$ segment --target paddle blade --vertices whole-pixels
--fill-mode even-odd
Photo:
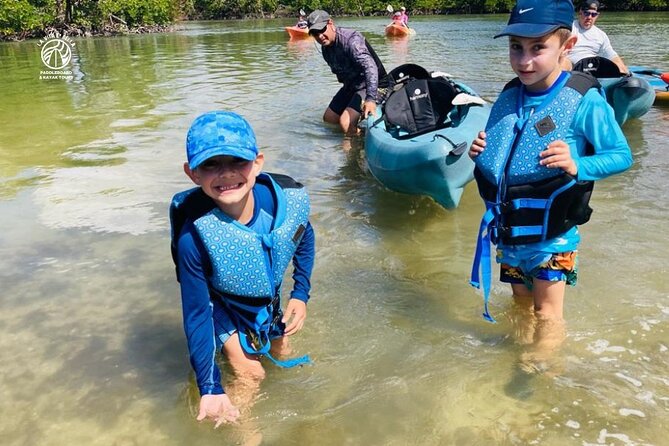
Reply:
[[[394,9],[392,5],[388,4],[386,9],[389,13],[393,13],[394,11]]]
[[[669,84],[669,72],[668,72],[660,74],[660,78],[666,83]]]

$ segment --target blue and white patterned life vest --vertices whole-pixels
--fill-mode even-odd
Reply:
[[[177,238],[186,220],[192,220],[207,252],[212,266],[210,286],[228,308],[237,325],[247,329],[239,332],[240,341],[244,350],[251,354],[264,354],[281,366],[287,366],[287,362],[275,361],[269,354],[269,331],[274,321],[272,317],[279,302],[278,298],[284,274],[290,264],[307,226],[310,208],[308,195],[302,185],[287,176],[261,173],[256,180],[268,184],[277,200],[273,226],[269,234],[260,234],[230,217],[218,208],[198,187],[177,194],[173,197],[170,213],[172,228],[172,251],[176,262]],[[245,331],[253,335],[258,346],[253,347],[247,338]],[[264,254],[264,248],[269,250],[269,265]],[[273,176],[279,178],[284,187],[280,186]]]
[[[475,177],[486,208],[480,227],[472,273],[471,283],[479,288],[479,266],[482,270],[485,307],[484,318],[492,320],[487,308],[490,282],[490,242],[511,245],[532,243],[549,239],[565,232],[573,226],[587,222],[592,211],[588,205],[594,182],[577,180],[560,169],[553,169],[540,165],[540,154],[551,142],[566,139],[576,112],[583,97],[588,90],[600,86],[595,78],[581,73],[563,73],[547,96],[528,118],[522,111],[524,88],[517,78],[507,85],[493,107],[486,129],[486,148],[476,159]]]

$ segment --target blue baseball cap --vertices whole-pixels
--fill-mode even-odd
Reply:
[[[198,116],[193,122],[187,133],[186,144],[187,157],[190,169],[194,169],[211,157],[225,155],[236,157],[251,161],[256,159],[258,152],[255,135],[249,123],[242,117],[234,112],[224,111],[212,111]]]
[[[560,28],[564,28],[571,29],[574,18],[574,7],[571,0],[518,0],[512,11],[507,25],[500,34],[493,36],[496,38],[503,36],[513,36],[534,38],[543,36]]]

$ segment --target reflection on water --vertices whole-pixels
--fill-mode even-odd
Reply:
[[[313,40],[288,41],[282,20],[189,23],[178,33],[76,41],[73,82],[39,81],[40,55],[35,42],[1,44],[0,159],[0,249],[1,315],[0,434],[4,444],[236,444],[262,437],[263,444],[463,444],[664,444],[669,404],[667,375],[669,306],[666,273],[669,156],[663,148],[668,136],[669,108],[654,107],[648,115],[624,126],[636,160],[630,172],[596,184],[593,221],[584,226],[579,286],[566,291],[567,338],[559,355],[561,374],[520,374],[520,362],[527,347],[517,321],[523,310],[512,304],[510,289],[495,283],[492,307],[500,322],[494,326],[481,320],[481,296],[468,285],[469,268],[482,206],[473,185],[467,187],[459,209],[449,213],[429,199],[385,191],[367,172],[362,138],[346,138],[321,122],[322,111],[338,87]],[[241,426],[217,429],[195,423],[190,411],[194,388],[181,327],[180,304],[168,247],[167,205],[172,194],[191,185],[182,170],[185,131],[195,115],[214,108],[235,109],[251,121],[271,171],[288,173],[306,184],[311,194],[318,255],[306,328],[293,340],[297,353],[310,353],[315,365],[287,371],[270,367],[254,408]],[[399,42],[382,36],[386,18],[341,18],[337,23],[363,30],[388,69],[409,61],[450,73],[493,100],[510,77],[504,40],[491,38],[507,19],[502,16],[412,17],[417,35]],[[600,22],[628,63],[669,68],[655,42],[669,38],[669,14],[605,15]],[[653,30],[653,39],[639,38],[639,25]]]

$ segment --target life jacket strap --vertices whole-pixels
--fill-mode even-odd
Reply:
[[[490,236],[490,228],[498,213],[498,209],[494,206],[488,208],[482,218],[478,234],[475,255],[472,267],[470,284],[478,289],[482,286],[483,290],[484,307],[483,318],[492,323],[497,322],[491,315],[488,307],[492,277],[491,266],[491,254],[490,247],[491,243]]]
[[[299,357],[282,360],[277,359],[272,356],[270,352],[271,346],[271,342],[268,335],[268,332],[260,333],[256,343],[258,344],[257,349],[249,339],[249,335],[247,333],[239,331],[239,336],[240,344],[246,353],[252,355],[261,355],[266,357],[276,365],[283,368],[290,368],[311,363],[310,357],[306,355]]]

